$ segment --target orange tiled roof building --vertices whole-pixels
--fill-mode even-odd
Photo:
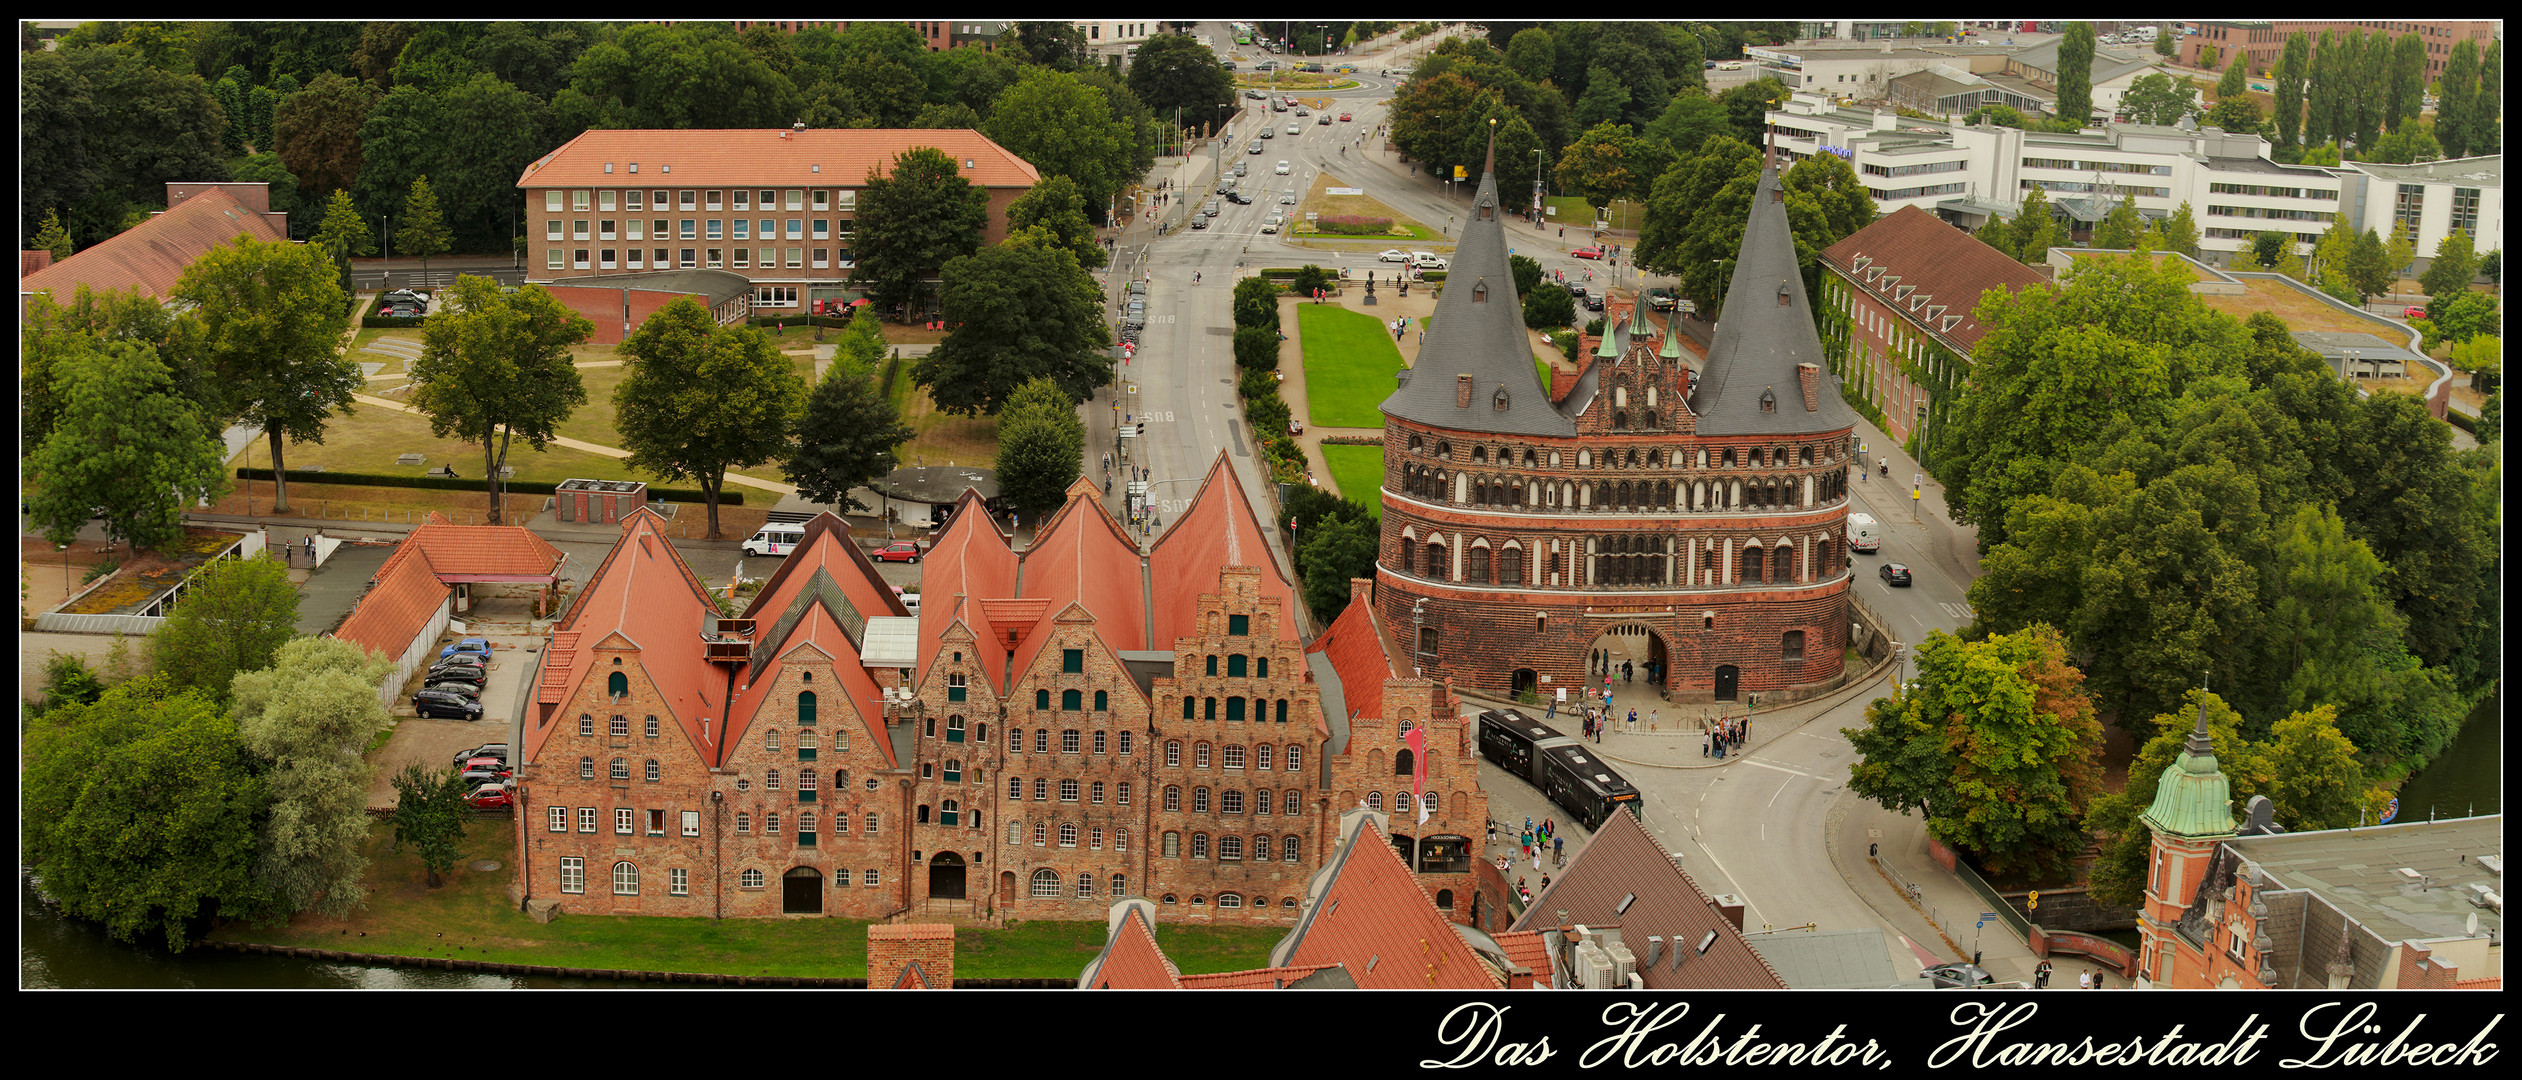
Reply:
[[[1332,781],[1344,772],[1297,622],[1297,587],[1277,565],[1261,522],[1221,453],[1187,512],[1155,545],[1142,549],[1081,479],[1023,552],[1015,551],[969,492],[923,561],[923,608],[911,616],[834,516],[818,516],[740,618],[724,618],[645,508],[633,512],[544,649],[519,761],[522,891],[568,912],[746,917],[806,914],[972,920],[1104,918],[1113,900],[1143,895],[1172,920],[1287,923],[1334,845],[1332,818],[1366,797]],[[1427,750],[1443,828],[1465,847],[1486,813],[1466,740],[1446,734]],[[1422,685],[1419,701],[1432,714],[1451,703]],[[1452,855],[1424,864],[1434,881],[1452,868]],[[1404,798],[1415,785],[1404,775],[1382,784]]]
[[[1601,346],[1574,380],[1549,393],[1536,381],[1529,335],[1519,316],[1493,169],[1485,169],[1449,275],[1414,366],[1386,401],[1375,615],[1404,641],[1410,673],[1493,694],[1567,692],[1610,671],[1646,684],[1659,676],[1675,699],[1734,700],[1750,692],[1775,700],[1823,692],[1841,682],[1851,578],[1845,532],[1855,416],[1829,380],[1809,298],[1805,295],[1774,156],[1763,168],[1712,346],[1698,371],[1670,335],[1659,350],[1643,312],[1613,304]]]

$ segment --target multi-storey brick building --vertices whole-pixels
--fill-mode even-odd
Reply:
[[[1511,276],[1494,175],[1486,170],[1418,362],[1382,406],[1386,418],[1376,615],[1408,640],[1413,673],[1497,693],[1570,691],[1592,671],[1621,671],[1684,698],[1730,700],[1745,692],[1790,696],[1826,689],[1841,680],[1849,577],[1844,528],[1855,416],[1823,378],[1823,354],[1803,288],[1774,158],[1765,166],[1704,371],[1693,371],[1672,341],[1658,351],[1642,314],[1627,328],[1615,308],[1601,350],[1560,394],[1538,386]]]
[[[813,129],[802,127],[767,130],[589,130],[529,165],[518,183],[526,195],[529,281],[553,285],[601,275],[701,268],[730,271],[751,281],[755,309],[816,311],[848,302],[858,191],[909,149],[933,146],[958,164],[965,179],[988,194],[988,216],[981,242],[993,245],[1006,237],[1006,209],[1041,178],[1033,165],[975,131],[965,130]]]
[[[2454,45],[2465,39],[2479,41],[2481,49],[2496,37],[2502,25],[2494,21],[2317,20],[2260,22],[2200,21],[2198,34],[2182,37],[2178,58],[2184,66],[2199,67],[2200,49],[2211,46],[2220,51],[2215,67],[2219,70],[2230,65],[2237,52],[2247,53],[2252,73],[2271,73],[2289,38],[2296,33],[2306,34],[2317,50],[2322,33],[2329,32],[2335,36],[2347,32],[2396,38],[2417,33],[2424,45],[2425,79],[2430,84],[2440,77]]]
[[[2047,282],[2046,276],[1915,206],[1904,206],[1825,249],[1818,258],[1824,273],[1818,305],[1825,348],[1840,361],[1833,368],[1883,413],[1887,433],[1901,441],[1941,418],[1941,410],[1956,404],[1975,347],[1985,332],[1975,313],[1981,297],[1991,288],[2010,292]]]

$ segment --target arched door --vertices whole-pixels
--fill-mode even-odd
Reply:
[[[964,899],[966,895],[966,865],[962,857],[952,852],[938,852],[930,859],[928,895],[933,899]]]
[[[1011,906],[1015,898],[1016,883],[1015,874],[1011,871],[1002,871],[999,877],[998,894],[998,902],[1001,907]]]
[[[786,872],[783,878],[783,912],[787,914],[821,914],[823,910],[823,875],[812,867],[796,867]]]
[[[1523,694],[1537,691],[1537,672],[1531,668],[1518,668],[1513,670],[1511,688],[1514,693]]]
[[[1713,696],[1715,700],[1730,701],[1736,699],[1739,670],[1735,665],[1721,665],[1714,670],[1714,692]]]

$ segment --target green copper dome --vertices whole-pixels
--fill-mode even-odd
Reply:
[[[2229,784],[2213,754],[2213,743],[2202,714],[2176,761],[2162,772],[2153,803],[2140,819],[2157,833],[2188,838],[2231,837],[2235,832]]]

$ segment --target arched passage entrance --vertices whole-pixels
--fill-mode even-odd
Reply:
[[[933,899],[962,899],[966,897],[966,863],[961,856],[953,852],[942,851],[934,854],[929,860],[928,879],[928,896]]]
[[[816,869],[809,867],[795,867],[783,874],[783,914],[821,914],[823,910],[823,875]]]
[[[1610,627],[1595,639],[1589,650],[1587,684],[1600,689],[1607,674],[1616,693],[1622,688],[1661,687],[1669,675],[1669,649],[1662,635],[1643,624],[1627,623]]]

